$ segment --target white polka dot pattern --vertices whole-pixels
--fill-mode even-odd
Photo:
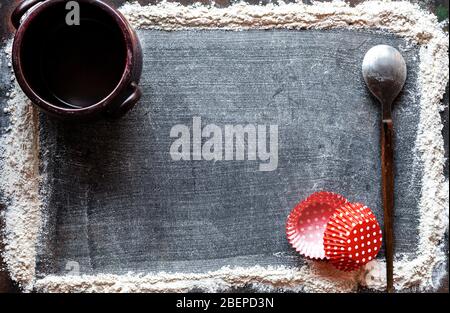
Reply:
[[[367,263],[375,258],[381,246],[382,240],[382,233],[375,217],[370,209],[361,204],[347,203],[336,209],[330,218],[324,234],[324,248],[327,259],[340,270],[347,271],[352,271]]]

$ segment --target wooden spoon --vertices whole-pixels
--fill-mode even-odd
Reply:
[[[393,222],[394,200],[394,183],[393,160],[393,135],[392,104],[402,89],[406,79],[407,71],[404,59],[397,49],[387,45],[378,45],[371,48],[365,55],[362,66],[362,71],[364,79],[368,88],[381,104],[382,108],[381,143],[382,190],[384,213],[384,230],[385,236],[386,258],[387,292],[393,292],[393,267],[394,247]]]

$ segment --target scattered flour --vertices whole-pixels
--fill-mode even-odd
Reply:
[[[7,130],[7,134],[1,138],[0,147],[4,147],[2,153],[3,162],[1,170],[0,188],[7,200],[8,208],[1,213],[5,225],[4,232],[6,236],[5,249],[3,257],[12,279],[20,283],[26,291],[31,289],[34,276],[35,265],[36,245],[38,238],[41,214],[41,203],[39,193],[39,148],[37,112],[26,97],[20,90],[19,86],[14,83],[14,87],[10,91],[7,106],[3,111],[10,115],[10,125]],[[10,54],[11,46],[11,41],[5,50]]]
[[[449,195],[448,184],[443,175],[445,161],[440,112],[443,108],[441,102],[449,78],[448,61],[448,36],[441,29],[434,16],[422,11],[416,6],[408,2],[371,1],[352,8],[341,2],[304,5],[300,3],[259,6],[236,4],[226,8],[207,7],[202,5],[184,6],[165,2],[151,6],[142,6],[136,3],[125,4],[120,10],[136,28],[169,30],[190,29],[222,29],[239,30],[252,28],[329,29],[334,28],[383,30],[402,36],[412,43],[420,45],[420,70],[419,77],[421,109],[416,148],[424,167],[424,174],[420,207],[419,244],[417,248],[417,258],[406,255],[397,256],[395,263],[395,287],[399,290],[425,291],[437,288],[441,277],[446,274],[446,259],[444,237],[448,229]],[[16,84],[13,85],[5,112],[10,115],[11,124],[10,129],[1,140],[0,147],[4,147],[0,186],[8,202],[3,216],[6,226],[4,233],[6,247],[3,255],[12,278],[20,284],[25,291],[62,292],[180,292],[199,288],[206,291],[214,291],[246,285],[251,285],[263,291],[284,290],[315,292],[343,292],[356,291],[359,285],[380,290],[385,289],[385,263],[379,260],[372,261],[359,271],[351,273],[340,272],[323,262],[311,262],[299,268],[274,267],[224,268],[219,270],[200,274],[178,273],[137,274],[115,275],[107,274],[72,276],[58,276],[50,275],[39,279],[35,278],[36,249],[41,225],[43,202],[40,189],[38,127],[36,110],[29,103]],[[5,52],[10,53],[10,43]]]

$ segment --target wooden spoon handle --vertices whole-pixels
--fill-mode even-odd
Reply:
[[[382,190],[384,214],[384,228],[386,264],[387,286],[387,292],[393,292],[393,268],[394,246],[393,223],[394,197],[394,183],[393,160],[393,124],[391,119],[385,119],[382,121],[381,134],[381,144],[382,176]]]

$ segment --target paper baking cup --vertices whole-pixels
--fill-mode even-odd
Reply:
[[[333,193],[322,191],[313,194],[298,204],[291,212],[287,219],[286,228],[287,239],[296,251],[305,256],[314,259],[323,259],[326,257],[324,249],[324,234],[329,220],[337,208],[348,202],[343,196]]]
[[[361,204],[346,203],[338,208],[331,216],[327,224],[324,235],[324,248],[326,256],[334,266],[343,271],[351,271],[360,267],[375,258],[381,246],[382,240],[382,233],[379,225],[374,215],[370,209]]]

